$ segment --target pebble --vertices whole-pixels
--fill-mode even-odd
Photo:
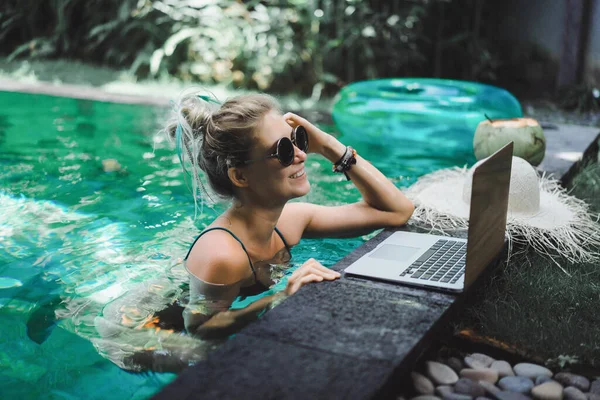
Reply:
[[[591,383],[590,392],[591,393],[600,395],[600,379],[596,379]]]
[[[563,387],[557,382],[553,381],[549,381],[542,384],[533,388],[531,392],[534,398],[542,400],[562,400],[563,394]]]
[[[498,371],[498,374],[500,378],[507,376],[513,376],[515,375],[513,370],[511,366],[507,361],[501,360],[495,360],[490,366],[490,368],[495,370]]]
[[[426,364],[427,375],[433,380],[433,382],[439,385],[444,385],[453,384],[457,382],[459,378],[455,372],[449,367],[443,364],[436,362],[432,361],[428,361]]]
[[[548,369],[542,366],[536,364],[526,363],[520,363],[515,365],[513,369],[516,375],[523,376],[527,377],[534,380],[537,376],[544,375],[552,377],[553,373]]]
[[[566,400],[588,400],[586,395],[580,390],[575,387],[571,386],[568,387],[564,389],[563,394]]]
[[[428,378],[421,374],[417,372],[411,372],[411,376],[413,383],[414,388],[417,393],[426,395],[429,394],[433,394],[435,389],[433,384]]]
[[[544,383],[552,380],[552,378],[548,376],[544,375],[543,375],[536,377],[535,382],[535,386],[540,385]]]
[[[480,353],[474,353],[469,355],[464,358],[464,362],[469,368],[476,369],[481,369],[488,368],[495,360],[487,355]]]
[[[491,383],[486,381],[479,381],[479,383],[484,389],[487,393],[488,394],[493,395],[501,391],[498,387]]]
[[[446,396],[445,395],[453,393],[454,391],[453,387],[448,385],[442,385],[437,387],[436,386],[435,393],[438,395],[442,397]]]
[[[493,384],[498,380],[498,372],[489,368],[483,369],[464,369],[460,371],[460,376],[464,378],[468,378],[477,381],[485,381],[489,382]]]
[[[473,400],[473,397],[468,395],[462,394],[453,393],[449,393],[443,397],[443,400]]]
[[[554,375],[554,380],[555,380],[565,386],[571,386],[576,388],[584,392],[590,389],[590,381],[586,378],[582,376],[567,372],[561,372]]]
[[[460,378],[454,386],[455,393],[460,394],[468,395],[473,397],[484,396],[485,392],[484,388],[476,381],[466,378]]]
[[[494,359],[482,353],[474,353],[465,357],[464,361],[456,357],[426,362],[426,373],[410,372],[416,396],[409,400],[525,400],[533,398],[537,400],[600,400],[600,378],[591,379],[569,372],[560,372],[553,376],[552,371],[541,365],[529,363],[519,363],[513,367],[507,361]],[[403,396],[396,400],[407,400]]]
[[[446,361],[447,365],[451,367],[456,373],[459,373],[464,367],[463,363],[459,358],[455,357],[451,357]]]
[[[493,396],[495,396],[497,400],[530,400],[530,398],[522,393],[505,391],[502,391],[497,393]]]
[[[522,376],[508,376],[500,379],[498,386],[504,390],[523,393],[529,393],[534,386],[533,380]]]

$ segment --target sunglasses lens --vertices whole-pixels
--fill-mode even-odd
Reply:
[[[295,130],[295,143],[298,148],[304,152],[308,152],[308,145],[309,147],[308,138],[308,134],[305,128],[301,126],[297,126]]]
[[[291,140],[287,138],[282,138],[278,143],[277,150],[278,158],[281,164],[285,166],[291,165],[294,159],[294,148],[293,144]]]

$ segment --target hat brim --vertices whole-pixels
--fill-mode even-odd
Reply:
[[[469,176],[467,169],[452,169],[438,171],[423,177],[407,191],[407,195],[414,201],[417,206],[433,209],[440,213],[458,218],[469,219],[470,205],[463,200],[463,190],[466,180]],[[573,201],[567,201],[549,180],[540,180],[540,206],[538,212],[515,212],[509,209],[507,213],[507,222],[511,224],[529,226],[536,228],[550,230],[569,226],[576,216],[570,206]]]
[[[597,251],[600,247],[600,227],[597,216],[589,215],[587,203],[567,194],[557,181],[542,176],[539,181],[540,193],[540,207],[536,213],[520,213],[509,210],[507,216],[507,232],[510,240],[527,242],[546,254],[550,247],[574,261],[586,261],[599,259],[600,255]],[[467,168],[453,168],[433,172],[421,178],[404,192],[415,203],[415,211],[412,218],[413,222],[426,224],[436,231],[443,232],[460,228],[468,228],[470,205],[462,199],[465,180],[469,176]]]

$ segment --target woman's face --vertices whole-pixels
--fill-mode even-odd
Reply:
[[[292,129],[280,114],[275,111],[271,111],[265,115],[255,137],[255,144],[250,154],[251,159],[257,161],[245,166],[249,189],[253,192],[255,196],[268,203],[286,201],[290,199],[306,195],[310,189],[310,184],[307,178],[305,168],[306,153],[294,146],[295,155],[292,164],[284,167],[277,158],[263,159],[276,151],[276,145],[279,139],[284,137],[291,138]]]

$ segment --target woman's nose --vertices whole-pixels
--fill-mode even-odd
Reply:
[[[307,156],[307,154],[295,145],[294,146],[294,150],[295,154],[294,161],[302,162],[306,160]]]

